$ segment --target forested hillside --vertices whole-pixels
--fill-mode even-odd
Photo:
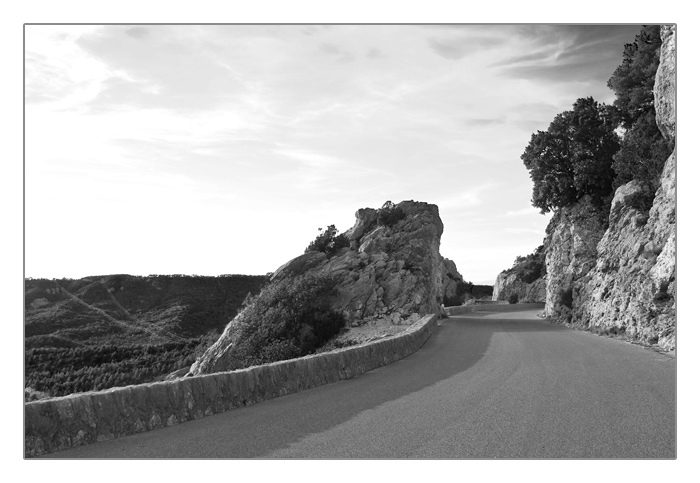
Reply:
[[[257,294],[268,278],[264,276],[222,275],[217,277],[170,275],[142,277],[126,275],[110,275],[61,280],[25,279],[25,384],[27,397],[59,396],[77,392],[102,389],[157,380],[174,371],[189,367],[194,361],[197,354],[213,343],[226,325],[236,314],[247,296]]]

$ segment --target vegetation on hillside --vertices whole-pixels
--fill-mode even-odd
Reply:
[[[444,297],[443,304],[445,307],[460,306],[468,299],[490,299],[493,292],[493,286],[489,285],[476,285],[471,282],[458,281],[455,295],[453,296]],[[451,274],[448,273],[448,277],[452,278]]]
[[[229,366],[233,369],[240,368],[303,356],[313,352],[341,331],[346,322],[343,314],[331,309],[331,302],[337,281],[333,276],[306,274],[292,279],[273,282],[266,286],[259,295],[248,300],[245,309],[237,316],[231,329],[230,337],[236,348]]]
[[[517,280],[524,282],[529,284],[546,275],[546,255],[544,245],[539,245],[531,254],[524,256],[517,256],[512,267],[503,271],[507,275],[515,274]]]
[[[25,386],[54,397],[75,393],[156,381],[173,372],[190,366],[198,355],[216,339],[209,336],[203,336],[197,339],[190,339],[185,342],[175,343],[136,345],[99,345],[69,348],[61,347],[41,347],[29,349],[25,352]]]
[[[309,244],[305,250],[305,254],[314,251],[325,253],[328,257],[335,255],[343,248],[350,246],[350,241],[346,235],[338,231],[335,225],[329,225],[324,232],[321,227],[318,229],[321,233]]]
[[[640,181],[648,193],[644,207],[648,212],[653,201],[653,195],[658,187],[661,173],[666,160],[673,150],[673,145],[664,139],[657,125],[653,91],[655,76],[659,63],[659,52],[661,44],[660,28],[657,24],[644,27],[633,43],[625,45],[622,64],[617,68],[608,82],[608,87],[616,93],[614,104],[617,120],[623,132],[620,149],[614,156],[613,168],[616,174],[614,182],[615,188],[634,179]]]
[[[344,233],[340,233],[334,224],[328,226],[325,230],[318,228],[319,234],[305,249],[305,254],[314,251],[324,253],[329,257],[336,255],[341,249],[350,246],[350,242],[348,238]],[[381,208],[377,210],[377,221],[379,225],[390,227],[394,225],[406,217],[406,213],[399,207],[390,201],[386,201]]]
[[[224,275],[216,277],[169,275],[142,277],[126,275],[112,275],[75,279],[25,279],[25,385],[31,393],[41,392],[48,396],[62,396],[70,393],[159,380],[171,372],[188,367],[201,352],[215,341],[226,325],[236,314],[249,294],[257,294],[267,280],[266,276]]]
[[[406,217],[405,213],[401,208],[397,206],[391,201],[386,201],[383,205],[378,211],[378,224],[391,227]]]

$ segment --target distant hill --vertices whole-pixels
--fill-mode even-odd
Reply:
[[[25,386],[39,393],[56,396],[77,392],[143,382],[156,379],[193,363],[198,346],[211,344],[240,309],[246,296],[257,294],[267,280],[266,276],[237,275],[205,276],[161,275],[144,277],[127,275],[109,275],[60,280],[25,279]]]

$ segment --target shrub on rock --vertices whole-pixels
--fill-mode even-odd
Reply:
[[[342,313],[330,309],[331,299],[334,294],[337,281],[332,276],[308,274],[283,283],[272,283],[264,288],[235,319],[231,326],[232,339],[236,341],[236,349],[232,368],[240,368],[303,356],[313,352],[338,333],[345,325],[345,319]]]

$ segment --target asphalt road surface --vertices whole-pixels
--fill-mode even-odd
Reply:
[[[292,458],[340,459],[547,458],[676,458],[676,361],[672,357],[635,345],[552,324],[537,318],[536,311],[505,313],[477,313],[447,318],[420,351],[402,360],[351,379],[297,393],[171,427],[49,454],[47,458]]]

